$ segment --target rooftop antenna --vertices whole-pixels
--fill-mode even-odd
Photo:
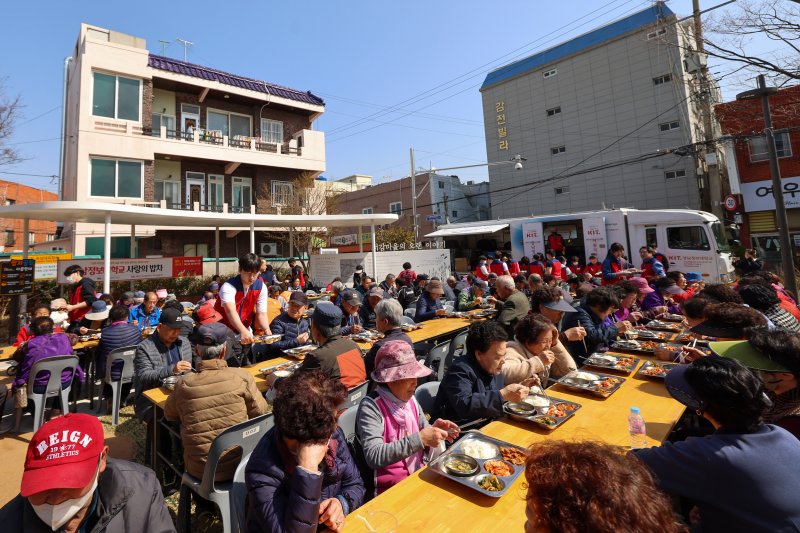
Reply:
[[[162,56],[166,57],[166,51],[168,47],[171,42],[166,40],[159,40],[159,43],[161,43],[162,49]]]
[[[188,54],[188,50],[187,45],[193,45],[194,43],[181,38],[176,38],[176,40],[182,43],[183,43],[184,49],[184,62],[187,62]]]

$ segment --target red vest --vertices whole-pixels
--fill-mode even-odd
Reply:
[[[563,238],[560,234],[556,233],[557,234],[550,234],[548,237],[548,245],[549,249],[556,251],[564,251],[564,242]]]
[[[557,259],[553,259],[549,261],[551,264],[551,270],[550,274],[558,279],[564,279],[563,271],[561,263]]]
[[[479,264],[476,268],[474,273],[476,277],[477,277],[483,280],[483,281],[487,281],[488,279],[488,275],[484,274],[481,270],[481,265]]]
[[[82,278],[75,286],[72,293],[71,292],[69,303],[72,305],[77,305],[84,301],[81,293],[86,282],[91,283],[91,280],[87,278]],[[91,305],[86,306],[78,309],[74,309],[68,313],[68,316],[70,323],[77,323],[89,312]]]
[[[503,263],[499,261],[495,262],[492,262],[489,266],[489,268],[490,272],[495,273],[498,277],[504,275],[505,273],[504,269],[503,268]]]
[[[642,271],[641,276],[649,281],[653,278],[657,277],[653,269],[653,262],[643,262],[641,266]]]
[[[544,275],[544,269],[541,262],[532,262],[529,266],[529,275],[532,274],[538,274],[540,277]]]
[[[589,272],[594,277],[602,273],[602,264],[598,262],[594,264],[590,263],[587,264],[584,269],[584,272]]]
[[[607,279],[603,276],[602,283],[603,286],[610,285],[614,285],[623,280],[623,277],[616,277],[612,279]],[[611,261],[610,265],[611,267],[611,271],[615,273],[624,270],[616,261]]]
[[[508,265],[510,275],[515,276],[519,274],[521,272],[519,264],[517,261],[510,261]]]
[[[227,283],[231,285],[236,289],[235,300],[235,307],[242,323],[246,328],[251,326],[254,320],[256,312],[256,304],[260,293],[264,285],[261,279],[257,278],[251,286],[245,292],[240,275],[228,280]],[[225,311],[221,298],[216,298],[214,306],[215,310],[221,314],[222,318],[221,322],[236,332]]]

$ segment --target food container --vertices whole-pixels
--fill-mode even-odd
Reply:
[[[525,449],[488,436],[476,430],[466,432],[445,452],[429,464],[430,470],[489,497],[498,498],[504,495],[524,470],[524,461],[518,465],[504,459],[503,450],[507,453],[518,454],[522,459],[527,454]],[[466,456],[476,462],[478,467],[474,474],[453,474],[444,466],[453,456],[458,457]],[[510,465],[514,471],[508,476],[495,476],[486,469],[486,463],[493,460],[502,461]],[[487,476],[497,478],[500,489],[496,491],[486,490],[477,484]],[[468,452],[482,451],[480,458],[472,456]]]
[[[276,334],[274,335],[264,335],[254,336],[253,340],[255,343],[272,344],[282,339],[283,335],[281,334]]]
[[[639,328],[635,328],[634,332],[635,331],[639,339],[644,340],[666,340],[670,335],[666,333],[653,331],[647,329]]]
[[[317,345],[306,345],[284,350],[284,352],[287,356],[301,361],[305,359],[306,354],[317,349]]]
[[[637,340],[633,341],[629,340],[618,340],[611,344],[611,349],[637,353],[649,355],[653,355],[655,348],[663,347],[663,343],[656,340]]]
[[[301,363],[297,362],[284,362],[286,363],[281,363],[268,367],[260,368],[259,371],[265,379],[269,375],[275,372],[283,370],[287,371],[292,372],[301,366]]]
[[[422,328],[422,324],[401,324],[400,328],[401,328],[402,331],[407,332],[414,331]]]
[[[162,387],[168,389],[166,390],[174,391],[176,385],[179,379],[179,376],[174,375],[166,377],[162,381]]]
[[[527,403],[535,407],[549,407],[551,402],[549,398],[536,394],[532,394],[523,400],[523,402]]]
[[[447,460],[443,462],[443,467],[452,475],[461,477],[462,476],[470,476],[476,474],[480,469],[478,461],[474,458],[464,454],[451,454]]]
[[[708,346],[709,341],[707,340],[698,339],[696,334],[690,332],[686,332],[678,336],[675,340],[676,342],[686,344],[692,343],[695,345],[699,345]]]
[[[569,389],[588,393],[605,398],[614,393],[624,383],[625,378],[596,372],[576,371],[572,371],[558,380],[557,383]]]
[[[636,375],[637,377],[658,379],[663,380],[670,369],[671,369],[679,365],[679,363],[664,362],[656,361],[646,361],[639,370]]]
[[[623,356],[606,353],[604,354],[595,353],[585,360],[585,365],[610,370],[618,371],[629,375],[636,367],[640,360],[639,358],[627,356]]]
[[[652,330],[664,331],[673,332],[680,332],[683,328],[678,324],[673,322],[669,322],[660,320],[652,320],[646,324],[646,328]]]
[[[504,412],[511,418],[519,421],[532,422],[547,430],[553,430],[560,426],[570,418],[581,408],[581,404],[557,398],[552,398],[553,404],[534,408],[534,411],[528,414],[522,414],[514,410],[512,406],[519,404],[506,403],[503,407]]]

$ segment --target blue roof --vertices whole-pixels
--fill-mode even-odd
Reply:
[[[258,80],[224,72],[214,69],[150,53],[148,59],[148,66],[153,68],[203,79],[245,89],[269,94],[275,96],[310,104],[324,106],[324,101],[309,91],[304,92]]]
[[[675,14],[662,2],[658,2],[656,5],[560,44],[539,53],[494,70],[487,75],[481,87],[482,90],[524,73],[535,70],[568,56],[575,54],[619,37],[640,28],[652,25],[666,17]]]

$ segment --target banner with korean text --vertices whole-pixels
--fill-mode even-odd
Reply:
[[[196,276],[203,276],[203,257],[173,257],[171,258],[118,259],[111,259],[111,281],[125,281]],[[58,260],[58,284],[67,284],[71,283],[63,275],[64,270],[69,266],[75,264],[80,265],[84,270],[84,275],[95,280],[102,280],[104,276],[104,260],[91,259],[93,260]]]

